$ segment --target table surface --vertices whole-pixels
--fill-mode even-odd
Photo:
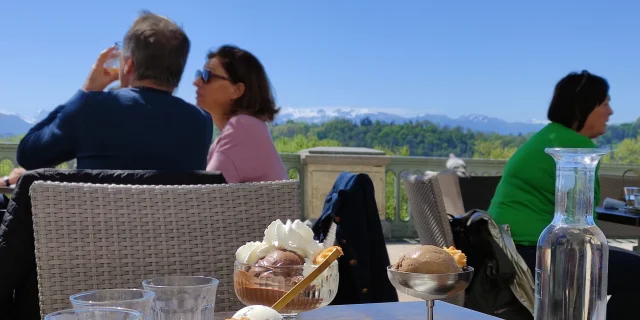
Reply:
[[[628,225],[635,226],[640,226],[640,213],[630,212],[626,210],[622,209],[612,209],[601,207],[597,207],[596,211],[599,220],[606,221]]]
[[[302,320],[418,320],[427,318],[427,309],[426,302],[395,302],[393,303],[380,303],[351,305],[329,306],[308,312],[302,313],[298,315],[297,319]],[[499,319],[494,317],[468,309],[436,300],[434,310],[434,318],[440,320],[493,319]],[[224,320],[230,318],[235,312],[225,312],[215,314],[216,320]]]

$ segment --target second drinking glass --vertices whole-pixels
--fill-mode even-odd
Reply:
[[[73,307],[78,309],[96,307],[113,307],[129,309],[137,311],[143,315],[143,319],[148,320],[152,319],[151,306],[154,295],[154,293],[150,291],[138,289],[108,289],[104,290],[97,290],[78,293],[73,295],[69,298]]]
[[[213,319],[216,293],[219,280],[210,277],[194,276],[171,276],[167,277],[156,278],[143,281],[143,285],[144,289],[155,293],[155,297],[152,305],[152,309],[155,319],[172,320],[181,320],[185,319],[194,320],[206,320]]]

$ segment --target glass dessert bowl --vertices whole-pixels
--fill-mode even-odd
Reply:
[[[248,264],[236,260],[234,267],[234,286],[236,295],[244,305],[259,305],[272,306],[299,282],[318,266],[309,264],[280,266],[266,266],[255,264]],[[290,318],[301,312],[317,309],[328,305],[336,297],[339,281],[338,262],[334,261],[324,272],[290,302],[278,311],[286,317]]]
[[[439,300],[451,297],[464,291],[470,285],[473,275],[474,269],[467,265],[466,255],[453,247],[441,248],[429,245],[422,245],[406,253],[393,265],[387,267],[387,275],[392,285],[401,292],[411,296],[425,300],[427,304],[427,320],[433,320],[434,300]]]
[[[461,272],[442,274],[424,274],[405,272],[395,270],[394,266],[389,266],[387,269],[388,276],[393,286],[400,291],[408,295],[428,301],[433,300],[439,300],[447,298],[457,294],[465,290],[471,282],[473,275],[473,268],[468,266],[462,268]]]

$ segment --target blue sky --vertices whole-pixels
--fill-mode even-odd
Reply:
[[[587,69],[608,79],[612,87],[613,122],[631,121],[639,117],[637,92],[640,85],[640,18],[640,1],[479,1],[267,0],[202,1],[190,0],[160,2],[147,0],[73,1],[3,0],[0,6],[0,62],[0,109],[32,117],[40,108],[50,110],[67,99],[80,87],[99,52],[121,38],[142,8],[168,16],[182,24],[192,41],[192,50],[178,95],[191,102],[195,100],[191,83],[195,70],[202,67],[207,50],[226,43],[235,44],[251,51],[262,60],[275,88],[278,102],[283,107],[306,108],[332,107],[381,109],[402,114],[436,113],[454,116],[476,113],[514,120],[544,119],[554,84],[569,71]]]

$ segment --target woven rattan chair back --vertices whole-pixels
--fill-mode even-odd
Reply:
[[[88,290],[114,288],[141,288],[141,280],[168,275],[212,275],[220,281],[217,292],[216,311],[232,311],[243,307],[236,297],[233,285],[233,272],[236,248],[250,241],[261,241],[265,228],[275,219],[300,219],[299,185],[296,180],[289,181],[220,185],[180,186],[134,186],[41,182],[34,183],[30,190],[31,194],[41,315],[70,307],[69,295]]]
[[[409,202],[409,210],[420,239],[421,244],[427,244],[441,247],[454,245],[453,238],[449,222],[448,214],[456,216],[464,214],[464,209],[457,175],[449,172],[443,172],[441,173],[432,173],[424,175],[413,175],[403,177],[403,181]]]

